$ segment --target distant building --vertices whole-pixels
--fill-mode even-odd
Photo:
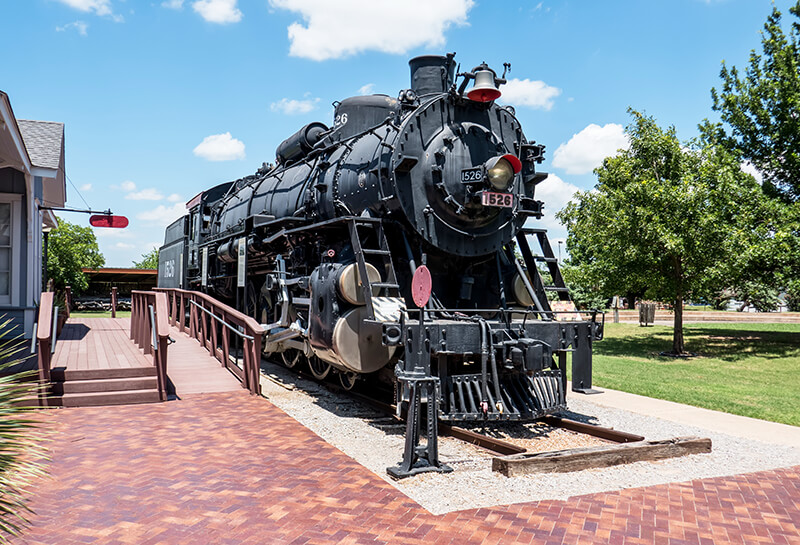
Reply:
[[[42,287],[42,267],[43,233],[57,226],[57,220],[53,212],[41,207],[63,207],[66,199],[64,148],[64,123],[22,120],[16,120],[7,94],[0,90],[0,314],[13,321],[14,335],[22,334],[27,339],[31,338]]]
[[[84,299],[100,298],[104,300],[109,299],[112,287],[118,287],[118,296],[130,298],[132,290],[150,290],[156,286],[158,269],[114,268],[107,268],[95,269],[83,268],[82,270],[88,281],[88,287],[82,297]]]

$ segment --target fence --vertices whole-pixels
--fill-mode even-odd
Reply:
[[[166,294],[149,291],[131,291],[131,298],[132,305],[130,337],[146,355],[153,354],[153,364],[157,370],[157,377],[159,396],[162,401],[166,400],[167,394],[167,359],[169,340],[169,312]]]
[[[169,298],[169,322],[199,342],[225,367],[235,374],[241,381],[243,387],[249,390],[251,394],[260,395],[260,364],[262,340],[264,330],[256,320],[219,301],[203,293],[175,288],[155,288],[156,292]],[[231,358],[241,351],[241,368],[237,358]],[[241,344],[240,348],[234,345]]]

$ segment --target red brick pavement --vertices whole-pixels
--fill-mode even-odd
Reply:
[[[37,484],[31,504],[36,513],[25,537],[14,543],[71,545],[88,543],[152,545],[161,544],[420,544],[483,544],[530,543],[553,545],[565,543],[658,544],[670,545],[735,543],[800,544],[800,467],[576,497],[566,501],[547,501],[457,512],[436,517],[306,429],[265,400],[237,392],[197,396],[163,404],[53,410],[43,418],[56,431],[52,447],[51,478]]]

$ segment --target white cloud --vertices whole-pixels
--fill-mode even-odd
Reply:
[[[131,249],[136,247],[136,245],[122,242],[117,242],[114,247],[125,249]]]
[[[87,183],[80,186],[80,191],[91,191],[92,189],[92,185],[91,183]]]
[[[178,194],[172,194],[167,197],[167,201],[170,202],[183,202],[183,198]]]
[[[566,237],[566,231],[554,215],[561,210],[571,201],[574,194],[580,190],[578,187],[563,180],[555,174],[549,174],[547,178],[542,182],[536,185],[535,194],[535,198],[544,202],[544,215],[537,225],[540,228],[547,228],[550,233],[552,241],[559,237],[563,239]]]
[[[112,15],[111,0],[58,0],[58,1],[75,9],[85,12],[93,12],[97,15],[101,16]]]
[[[542,81],[525,79],[521,80],[515,78],[510,80],[499,88],[502,93],[501,103],[512,105],[516,107],[523,106],[537,109],[550,110],[554,104],[553,100],[561,94],[561,89],[548,85]]]
[[[137,192],[132,192],[127,194],[125,198],[129,200],[149,200],[156,201],[163,200],[164,196],[161,192],[156,189],[152,188],[147,188],[141,190]]]
[[[130,181],[123,181],[119,186],[122,190],[127,192],[131,192],[136,190],[136,185],[134,182]],[[113,189],[116,186],[112,186]]]
[[[240,21],[243,16],[242,12],[237,8],[237,0],[197,0],[192,4],[192,8],[204,19],[208,22],[222,24],[235,23]]]
[[[88,34],[87,30],[89,25],[82,21],[74,21],[74,22],[66,24],[62,26],[57,26],[56,29],[57,32],[63,32],[73,28],[82,36],[87,36]]]
[[[205,137],[201,143],[195,147],[193,151],[194,155],[210,161],[225,161],[245,158],[245,146],[243,142],[232,137],[230,132],[220,134],[212,135]]]
[[[175,203],[174,205],[167,207],[169,206],[160,205],[154,209],[137,214],[137,219],[153,223],[157,226],[166,226],[186,213],[185,203]]]
[[[173,9],[177,10],[182,9],[184,0],[167,0],[162,2],[161,6],[169,9]]]
[[[315,110],[320,100],[319,98],[298,100],[294,99],[282,98],[282,99],[271,104],[270,107],[271,111],[282,113],[288,115],[305,114]]]
[[[123,16],[113,13],[111,4],[111,0],[57,0],[60,2],[68,6],[83,12],[92,13],[99,16],[105,16],[109,17],[115,22],[123,22],[124,20]]]
[[[95,228],[93,228],[93,232],[98,239],[113,238],[123,238],[125,239],[134,238],[134,234],[129,228],[123,229]]]
[[[375,85],[374,83],[369,83],[359,88],[358,93],[360,95],[368,95],[372,94],[374,89]]]
[[[567,142],[560,145],[553,155],[553,167],[565,169],[567,174],[585,174],[602,165],[602,161],[607,157],[615,155],[619,149],[626,149],[630,146],[622,125],[611,123],[601,126],[592,123],[575,135]]]
[[[467,13],[474,5],[474,0],[407,0],[400,5],[392,0],[341,0],[334,2],[330,0],[269,0],[270,7],[298,12],[304,23],[294,22],[287,28],[290,42],[290,55],[320,61],[348,56],[369,50],[402,55],[414,47],[425,46],[431,49],[441,49],[445,44],[444,32],[453,25],[467,25]]]
[[[741,162],[740,169],[745,173],[749,174],[755,178],[757,182],[761,183],[763,180],[763,175],[753,164],[748,161]]]

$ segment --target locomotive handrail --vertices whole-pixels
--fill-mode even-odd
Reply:
[[[154,291],[163,295],[169,301],[167,314],[170,324],[195,339],[240,380],[244,388],[248,389],[251,394],[260,395],[260,362],[262,341],[265,330],[255,319],[223,303],[204,293],[176,288],[155,288]],[[242,368],[231,358],[231,330],[242,340]]]
[[[133,290],[131,294],[131,322],[130,337],[145,354],[153,354],[153,364],[157,371],[157,378],[159,397],[163,402],[167,397],[167,360],[169,340],[169,320],[166,294],[149,291],[143,291]]]

